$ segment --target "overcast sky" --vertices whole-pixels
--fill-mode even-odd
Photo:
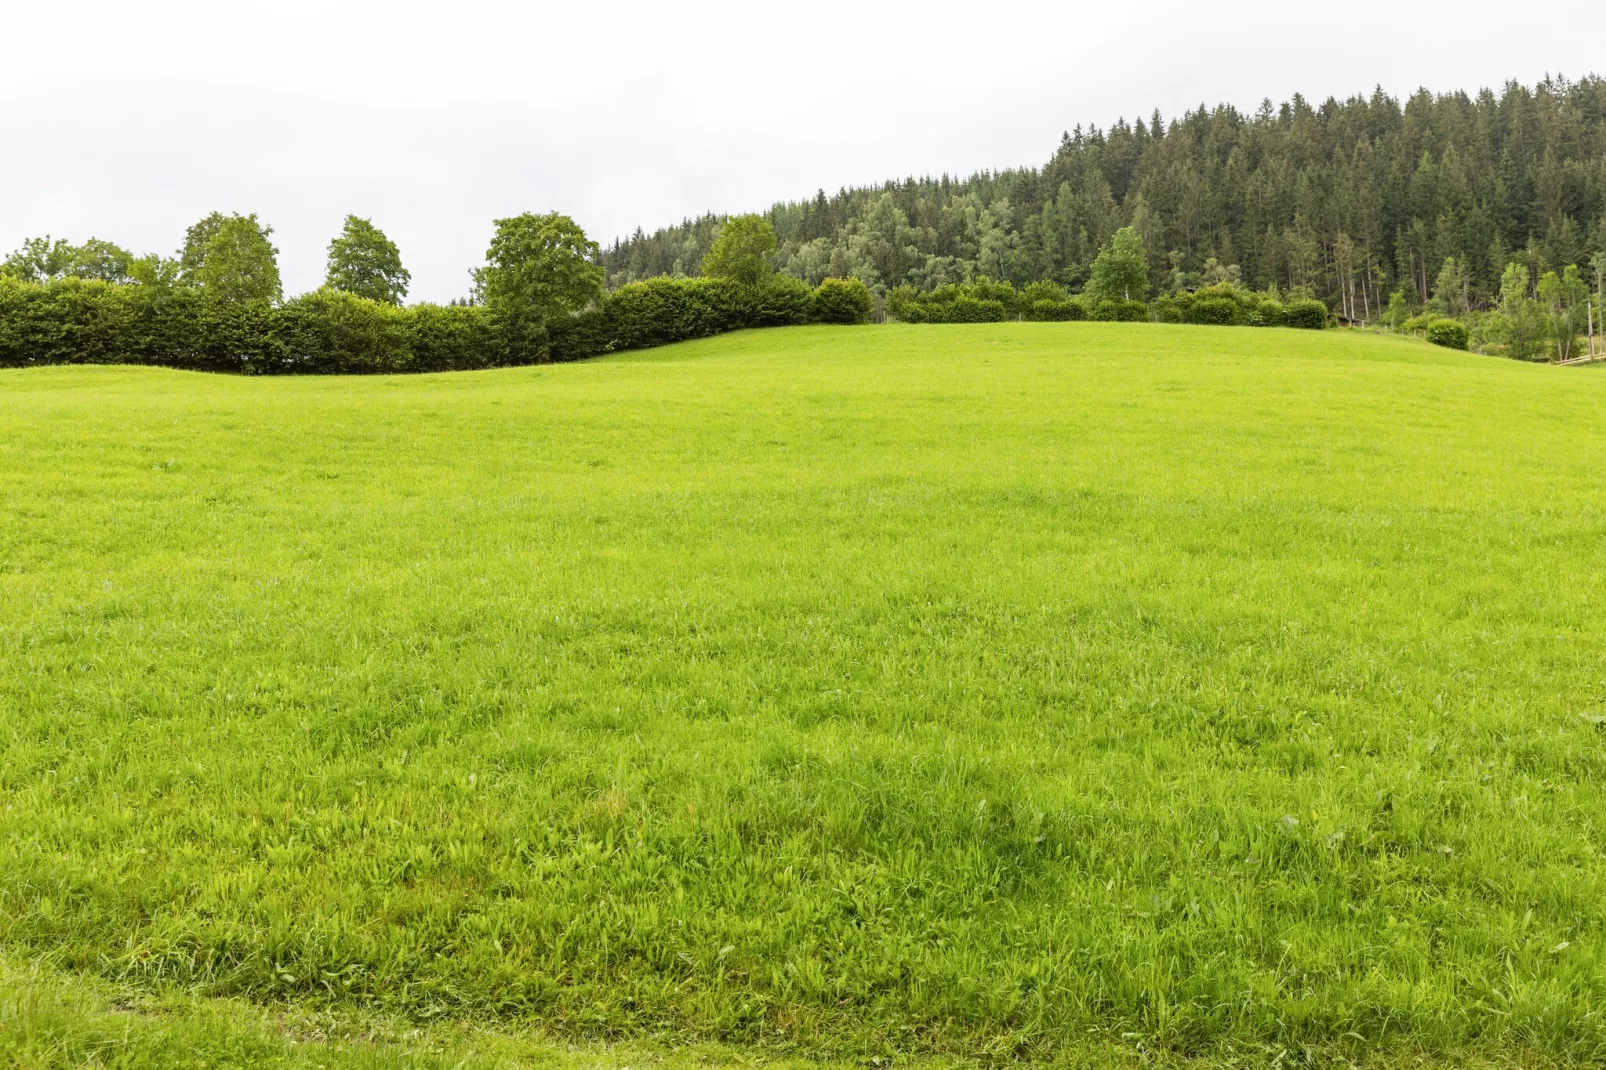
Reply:
[[[399,244],[414,281],[412,299],[445,300],[467,292],[469,269],[482,260],[493,218],[527,210],[568,212],[599,242],[708,211],[735,212],[897,176],[1042,164],[1066,128],[1226,101],[1251,110],[1261,100],[1391,91],[1468,89],[1606,69],[1606,0],[1556,0],[1541,6],[1490,0],[1360,0],[1324,5],[1259,0],[957,4],[934,2],[665,3],[415,2],[30,2],[10,0],[0,24],[0,253],[35,235],[110,239],[140,252],[174,252],[187,225],[211,210],[254,212],[274,227],[287,293],[320,284],[327,244],[348,212],[370,217]]]

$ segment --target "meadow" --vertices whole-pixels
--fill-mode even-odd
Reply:
[[[118,366],[0,370],[0,1056],[22,1065],[179,1063],[204,1047],[219,1065],[396,1065],[534,1059],[614,1066],[636,1044],[664,1058],[711,1043],[728,1059],[1240,1063],[1282,1060],[1580,1065],[1606,1061],[1606,378],[1346,332],[1079,323],[755,330],[580,364],[413,376],[250,378]]]

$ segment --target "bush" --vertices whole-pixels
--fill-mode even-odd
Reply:
[[[602,305],[571,316],[557,317],[547,323],[548,345],[548,359],[557,362],[569,362],[603,354],[616,348],[605,301]]]
[[[1310,298],[1302,298],[1287,303],[1283,319],[1285,325],[1294,328],[1319,330],[1325,329],[1328,323],[1328,309],[1323,302]]]
[[[1469,346],[1469,331],[1466,325],[1456,320],[1447,318],[1438,318],[1427,325],[1426,332],[1427,341],[1435,345],[1458,350],[1467,350]]]
[[[982,277],[965,287],[964,295],[985,303],[996,302],[1004,309],[1005,317],[1016,315],[1020,310],[1020,296],[1011,283],[1004,281],[996,282],[986,277]]]
[[[1005,320],[1023,310],[1023,297],[1009,282],[996,282],[983,278],[970,283],[945,285],[922,295],[907,286],[894,287],[887,295],[886,309],[895,317],[906,322],[948,323],[993,322]],[[1064,290],[1046,283],[1054,289],[1033,291],[1034,300],[1055,300],[1064,298]]]
[[[326,288],[295,298],[272,312],[272,329],[282,348],[279,358],[283,366],[272,370],[308,373],[364,373],[409,371],[414,364],[413,339],[413,317],[405,310],[364,297]]]
[[[964,296],[955,299],[947,305],[942,322],[953,323],[980,323],[1005,321],[1008,315],[1007,307],[1000,299],[980,300],[974,297]]]
[[[1027,284],[1020,292],[1020,303],[1023,310],[1035,304],[1045,302],[1060,303],[1069,301],[1069,295],[1063,286],[1051,280],[1042,280]]]
[[[1053,322],[1086,320],[1088,316],[1086,306],[1081,302],[1069,299],[1063,300],[1036,300],[1025,307],[1024,318],[1030,321]]]
[[[655,278],[625,285],[608,297],[604,303],[611,343],[615,349],[644,348],[712,335],[745,326],[743,293],[740,285],[728,279],[685,279]]]
[[[412,371],[428,372],[484,368],[502,363],[502,344],[489,311],[482,306],[415,305],[406,309],[412,320]]]
[[[1184,314],[1184,322],[1192,324],[1224,326],[1233,325],[1239,321],[1241,305],[1227,296],[1204,296],[1192,301]]]
[[[813,294],[805,283],[792,276],[771,276],[760,285],[743,288],[741,296],[745,303],[740,315],[739,326],[755,328],[799,325],[809,323],[813,314]]]
[[[831,278],[823,281],[813,294],[813,319],[818,323],[856,325],[869,323],[873,307],[873,298],[866,284],[857,278],[842,279]]]
[[[1091,308],[1089,318],[1098,321],[1131,322],[1147,322],[1150,318],[1148,306],[1144,301],[1115,299],[1100,301]]]
[[[1184,322],[1188,303],[1191,295],[1185,293],[1180,295],[1170,294],[1161,294],[1150,305],[1151,317],[1156,323],[1179,324]]]

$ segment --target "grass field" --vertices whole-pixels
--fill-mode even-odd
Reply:
[[[0,1056],[30,1067],[83,1060],[304,1065],[677,1065],[685,1044],[713,1059],[1111,1060],[1599,1063],[1606,1052],[1606,378],[1343,333],[1087,324],[803,329],[746,333],[586,364],[419,377],[244,379],[114,367],[0,371]]]

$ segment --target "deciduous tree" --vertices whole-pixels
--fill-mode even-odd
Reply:
[[[386,304],[400,305],[408,290],[411,274],[403,267],[398,247],[368,219],[347,215],[341,235],[329,245],[325,286]]]
[[[203,227],[209,235],[191,276],[197,285],[221,300],[277,300],[284,295],[279,280],[278,251],[270,240],[274,228],[263,226],[253,214],[217,218],[217,225],[210,225],[211,215],[190,229],[191,235],[196,235],[196,228]],[[185,257],[191,254],[186,242]]]
[[[487,264],[474,272],[477,296],[487,304],[503,312],[544,322],[555,316],[580,312],[601,299],[604,273],[598,262],[599,248],[570,217],[556,213],[538,215],[527,213],[495,221],[495,233],[487,252]]]
[[[774,270],[770,259],[776,248],[775,233],[770,222],[757,214],[733,217],[723,223],[708,253],[703,260],[702,268],[704,276],[729,278],[743,285],[754,286],[764,281]]]
[[[1126,226],[1115,234],[1108,245],[1101,249],[1093,264],[1086,292],[1095,300],[1144,300],[1148,297],[1149,283],[1147,259],[1143,243],[1136,229]]]

